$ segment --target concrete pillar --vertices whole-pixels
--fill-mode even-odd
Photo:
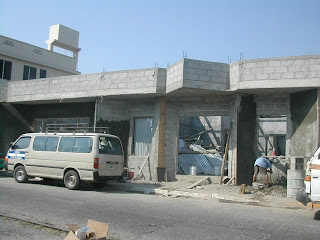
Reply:
[[[246,184],[252,184],[253,168],[254,162],[256,158],[256,103],[253,95],[243,95],[241,98],[240,106],[238,114],[238,119],[236,128],[237,134],[237,144],[236,171],[235,182],[237,185]]]
[[[305,91],[291,94],[290,97],[290,107],[292,126],[292,130],[290,153],[291,156],[303,156],[307,157],[311,155],[317,148],[319,144],[319,125],[318,94],[318,90],[314,89],[314,90]]]

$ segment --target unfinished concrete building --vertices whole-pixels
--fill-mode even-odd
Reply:
[[[228,132],[230,136],[228,152],[228,176],[234,178],[236,184],[250,184],[252,180],[254,160],[261,155],[268,155],[276,147],[279,155],[294,156],[309,156],[320,144],[320,118],[319,114],[320,98],[320,55],[242,60],[229,64],[188,59],[184,58],[167,68],[154,68],[51,77],[25,81],[3,80],[0,92],[1,136],[1,151],[6,151],[9,143],[25,131],[44,131],[46,123],[88,123],[89,125],[109,127],[110,133],[120,136],[125,146],[127,166],[139,170],[147,158],[147,162],[143,169],[145,179],[174,181],[178,170],[178,142],[181,135],[191,135],[202,130],[206,131],[205,145],[210,145],[224,153]],[[278,170],[277,177],[285,175],[288,167],[287,162],[275,161],[275,166]],[[10,51],[4,54],[1,47],[1,59],[6,60]],[[8,104],[13,111],[8,111]],[[275,120],[277,125],[271,125]]]

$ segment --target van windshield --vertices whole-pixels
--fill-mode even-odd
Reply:
[[[109,154],[118,155],[122,155],[122,148],[120,140],[116,138],[108,137],[99,137],[99,154]]]

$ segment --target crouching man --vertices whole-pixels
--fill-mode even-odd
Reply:
[[[267,172],[273,173],[272,170],[272,162],[267,158],[260,157],[255,161],[254,165],[254,169],[253,182],[256,182],[257,174],[260,173],[265,175],[266,183],[269,188],[271,185],[269,182],[268,176]]]

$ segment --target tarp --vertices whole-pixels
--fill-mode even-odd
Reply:
[[[211,154],[213,153],[208,153],[204,154],[179,154],[178,173],[182,174],[186,174],[189,175],[190,173],[190,166],[197,166],[197,174],[212,175],[220,175],[221,171],[222,162],[222,158],[219,153]],[[183,139],[179,139],[179,148],[180,152],[182,150],[186,151],[190,150],[185,143]],[[200,145],[192,144],[191,143],[190,148],[194,151],[204,151],[207,149],[202,148]]]

